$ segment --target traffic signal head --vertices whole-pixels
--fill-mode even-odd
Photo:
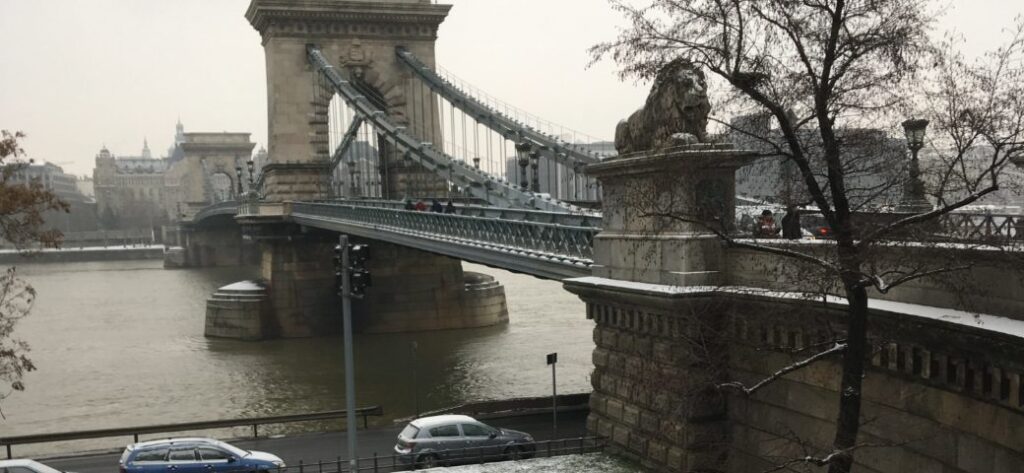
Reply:
[[[349,260],[352,267],[361,267],[365,266],[366,262],[370,260],[370,247],[366,244],[351,244],[349,251]]]
[[[353,270],[350,274],[351,293],[353,297],[361,297],[365,295],[366,289],[372,286],[372,278],[369,272],[365,270]]]

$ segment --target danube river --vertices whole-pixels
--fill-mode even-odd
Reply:
[[[32,434],[342,409],[344,405],[342,342],[341,337],[257,342],[206,339],[203,335],[205,300],[217,287],[254,276],[255,268],[163,270],[159,261],[22,265],[18,272],[38,290],[38,300],[29,317],[20,322],[15,335],[32,345],[31,357],[38,370],[25,376],[26,391],[14,393],[0,403],[5,419],[0,420],[0,436]],[[588,392],[593,322],[586,320],[583,303],[554,282],[466,264],[466,269],[492,274],[506,286],[511,324],[483,329],[405,334],[357,335],[355,340],[357,405],[383,405],[387,419],[412,415],[418,403],[421,412],[474,400],[548,395],[552,378],[544,354],[559,352],[559,393]],[[61,446],[18,447],[20,453],[59,453]],[[411,347],[414,340],[419,345],[414,358]]]

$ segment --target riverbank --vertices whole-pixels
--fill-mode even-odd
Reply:
[[[77,248],[44,249],[27,255],[11,249],[0,250],[0,264],[38,264],[84,262],[121,261],[148,260],[156,260],[163,259],[164,247],[159,245],[140,245],[132,246],[91,247]]]

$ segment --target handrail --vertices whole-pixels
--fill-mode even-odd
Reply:
[[[347,410],[334,410],[303,414],[297,414],[261,417],[165,424],[54,433],[0,437],[0,444],[5,446],[8,459],[12,458],[11,446],[27,444],[114,437],[132,435],[136,444],[140,434],[166,433],[243,426],[252,426],[253,438],[258,438],[258,426],[264,425],[347,418]],[[383,416],[382,406],[371,406],[356,409],[355,414],[362,417],[366,429],[368,416]]]

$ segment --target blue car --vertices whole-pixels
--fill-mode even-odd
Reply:
[[[119,460],[120,473],[219,473],[224,472],[247,473],[277,470],[286,466],[280,458],[270,453],[244,450],[221,441],[207,438],[179,438],[144,442],[128,445]]]

